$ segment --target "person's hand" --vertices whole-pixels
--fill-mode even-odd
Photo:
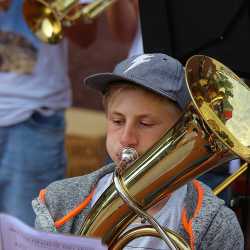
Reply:
[[[0,0],[0,11],[7,11],[10,6],[11,2],[11,0]]]

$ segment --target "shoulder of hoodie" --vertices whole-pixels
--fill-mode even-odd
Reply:
[[[52,216],[54,220],[61,217],[65,215],[65,212],[72,210],[76,205],[81,203],[89,194],[92,190],[100,178],[108,173],[112,172],[114,168],[114,164],[109,164],[89,174],[72,178],[68,178],[51,183],[46,189],[45,201],[46,205]]]
[[[197,191],[193,185],[188,185],[187,199],[189,202],[187,210],[192,213],[192,224],[193,232],[195,236],[197,245],[198,244],[203,250],[202,246],[206,248],[210,245],[212,247],[212,243],[217,236],[219,240],[213,246],[217,249],[226,249],[224,244],[229,244],[234,245],[240,248],[236,249],[242,249],[242,243],[244,246],[243,234],[236,216],[233,210],[226,206],[224,201],[213,194],[213,192],[210,187],[201,182],[198,182],[202,190],[202,194],[201,205],[199,211],[193,211],[195,206],[193,203],[198,203]],[[230,236],[230,240],[228,239]]]

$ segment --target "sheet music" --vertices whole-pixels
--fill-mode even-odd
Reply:
[[[102,244],[100,239],[96,239],[84,237],[80,237],[71,235],[67,235],[54,233],[50,233],[38,231],[31,227],[25,224],[18,219],[12,216],[5,214],[0,214],[0,250],[104,250],[108,248]]]

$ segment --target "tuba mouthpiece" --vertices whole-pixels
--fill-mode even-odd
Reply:
[[[128,164],[130,164],[138,158],[138,154],[136,150],[133,148],[132,148],[127,147],[123,149],[121,153],[121,161],[125,161]]]
[[[122,149],[121,154],[121,160],[118,166],[119,173],[122,174],[123,170],[134,162],[139,156],[137,152],[134,148],[126,147]]]

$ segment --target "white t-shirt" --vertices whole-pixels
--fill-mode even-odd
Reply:
[[[5,12],[0,12],[0,118],[0,126],[5,126],[12,125],[25,120],[36,110],[44,108],[49,112],[46,113],[52,113],[56,110],[62,109],[68,107],[71,103],[70,80],[69,82],[67,60],[68,62],[67,40],[55,45],[45,44],[38,40],[29,29],[23,17],[22,10],[22,0],[13,0],[10,8]]]
[[[154,217],[157,221],[160,224],[164,227],[166,227],[171,230],[176,231],[179,226],[181,222],[181,217],[182,209],[184,205],[184,201],[187,191],[187,185],[184,185],[172,193],[170,197],[164,205],[163,205],[159,211],[155,212]],[[154,237],[142,237],[134,240],[129,243],[124,249],[128,250],[131,249],[165,249],[163,250],[169,249],[164,241]],[[91,203],[92,207],[98,199],[105,190],[111,185],[113,178],[113,173],[110,173],[101,178],[97,184],[96,191],[93,197]],[[137,220],[129,226],[127,230],[136,226],[138,226],[138,220]]]
[[[85,4],[92,3],[94,1],[92,0],[80,0],[79,3],[81,4]]]
[[[138,22],[137,32],[135,36],[131,46],[129,50],[128,57],[134,56],[135,55],[142,54],[144,52],[143,47],[142,33],[141,28],[140,19]]]

